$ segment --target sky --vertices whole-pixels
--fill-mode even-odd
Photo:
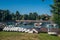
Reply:
[[[9,11],[16,13],[14,12],[19,11],[21,15],[22,14],[28,14],[32,12],[33,14],[33,12],[37,12],[39,15],[44,14],[49,14],[50,15],[51,14],[50,9],[51,11],[51,7],[49,5],[53,4],[53,0],[44,0],[46,1],[38,0],[0,0],[0,9],[4,10],[8,10],[6,9],[11,10]]]

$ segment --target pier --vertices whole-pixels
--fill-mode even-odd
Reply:
[[[37,20],[16,20],[16,22],[49,22],[51,21],[47,21]]]

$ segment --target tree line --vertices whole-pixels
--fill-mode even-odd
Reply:
[[[0,8],[0,21],[4,21],[15,20],[42,20],[40,19],[45,20],[49,20],[50,18],[50,16],[46,14],[47,15],[41,14],[43,15],[38,15],[38,13],[36,12],[27,14],[23,14],[23,15],[18,12],[20,11],[16,11],[16,13],[12,13],[8,10],[1,10]]]

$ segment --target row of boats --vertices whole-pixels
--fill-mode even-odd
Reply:
[[[21,32],[34,33],[39,33],[39,31],[41,31],[42,27],[42,23],[34,23],[34,27],[36,28],[29,28],[17,27],[19,26],[15,27],[14,25],[10,25],[3,28],[3,31],[12,31],[15,32],[13,31],[17,32],[15,31]],[[48,30],[47,29],[48,33],[49,34],[57,34],[58,25],[56,24],[47,24],[47,26],[46,26]],[[44,32],[45,31],[45,27],[43,27]],[[38,28],[39,30],[37,30]],[[16,25],[17,25],[17,24],[16,23]]]
[[[31,33],[35,33],[33,32],[38,33],[38,31],[37,30],[32,28],[33,29],[29,29],[21,27],[13,27],[11,24],[9,27],[5,27],[3,30],[3,31],[7,31],[18,32],[22,32]]]

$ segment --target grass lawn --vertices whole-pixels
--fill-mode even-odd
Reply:
[[[15,32],[2,32],[4,31],[0,32],[0,40],[60,40],[60,37],[56,36],[53,36],[49,35],[46,33],[34,34],[25,33]]]

